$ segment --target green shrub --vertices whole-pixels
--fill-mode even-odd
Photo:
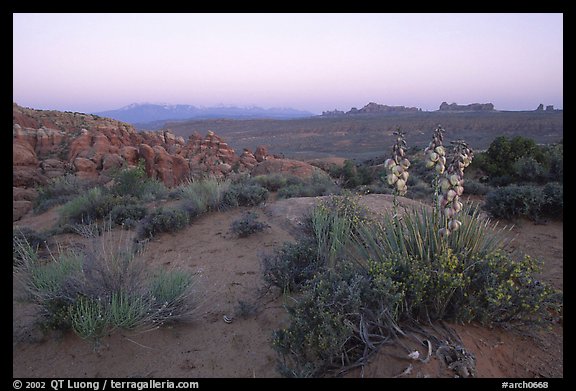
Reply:
[[[489,185],[482,183],[474,179],[466,179],[465,184],[466,193],[473,195],[485,195],[492,189]]]
[[[41,247],[43,247],[47,242],[49,238],[48,234],[36,231],[27,227],[20,227],[13,230],[13,265],[19,265],[25,262],[32,262],[36,257]]]
[[[141,161],[137,167],[120,169],[112,174],[114,181],[114,183],[110,190],[112,194],[119,196],[128,196],[147,201],[163,198],[168,194],[168,191],[164,184],[156,179],[148,178],[145,169],[143,161]]]
[[[103,236],[94,239],[83,253],[61,253],[49,263],[40,262],[35,258],[17,268],[17,272],[22,274],[18,281],[22,281],[31,301],[41,307],[42,322],[46,327],[62,329],[72,328],[80,337],[97,342],[100,337],[117,328],[131,329],[142,328],[153,328],[170,321],[187,319],[195,308],[191,300],[192,286],[192,278],[190,274],[177,270],[161,270],[153,274],[147,270],[147,265],[136,257],[139,255],[121,244],[121,239],[107,230]]]
[[[309,180],[302,180],[299,183],[289,184],[278,191],[278,197],[283,199],[287,198],[302,197],[315,197],[341,193],[339,188],[327,175],[322,175],[314,174]]]
[[[69,314],[72,330],[83,339],[88,339],[97,340],[106,334],[109,324],[109,319],[104,306],[101,300],[83,297],[80,297],[76,302],[69,307]]]
[[[288,307],[289,326],[273,332],[273,347],[280,355],[279,370],[285,376],[319,376],[330,370],[365,362],[368,354],[403,332],[402,325],[439,320],[467,322],[476,321],[490,325],[498,324],[507,326],[534,325],[548,321],[554,311],[561,311],[562,294],[536,279],[537,265],[529,256],[519,260],[501,250],[507,241],[504,232],[481,217],[478,208],[467,207],[460,212],[461,228],[441,238],[437,229],[442,225],[435,210],[423,208],[405,209],[401,215],[385,214],[381,220],[354,219],[348,234],[350,238],[335,254],[331,252],[331,240],[338,236],[338,224],[320,222],[323,232],[333,231],[331,235],[318,234],[318,229],[309,229],[311,247],[304,259],[314,259],[316,263],[304,262],[305,267],[295,268],[296,263],[279,251],[265,263],[264,278],[276,286],[287,287],[296,276],[301,278]],[[355,203],[344,203],[318,212],[338,216],[345,215],[344,211]],[[326,254],[338,261],[326,264]],[[305,269],[308,274],[297,274]]]
[[[301,295],[293,298],[293,304],[286,307],[291,321],[288,327],[273,331],[272,346],[280,354],[279,367],[280,373],[289,377],[317,377],[323,375],[326,371],[357,363],[364,355],[366,351],[385,341],[388,335],[378,338],[374,338],[377,329],[394,324],[394,308],[398,307],[401,297],[391,291],[395,288],[389,285],[390,281],[373,281],[364,274],[357,273],[350,265],[340,264],[333,270],[325,270],[317,274],[307,285]]]
[[[351,160],[345,160],[343,166],[331,165],[328,172],[330,177],[338,179],[344,189],[354,189],[363,185],[368,185],[373,181],[375,176],[379,176],[366,164],[358,164]]]
[[[41,213],[54,206],[63,204],[71,200],[84,192],[90,187],[90,183],[72,174],[67,174],[62,176],[54,178],[46,185],[39,188],[38,191],[38,195],[34,202],[34,213]]]
[[[183,229],[190,223],[190,217],[187,211],[182,208],[158,208],[150,213],[140,221],[137,227],[137,236],[141,238],[153,237],[156,234],[164,232],[175,232]]]
[[[269,193],[267,189],[257,184],[241,183],[235,183],[230,186],[224,195],[222,204],[226,207],[249,206],[256,206],[266,201],[268,197]]]
[[[278,174],[269,174],[267,175],[261,175],[251,178],[251,182],[259,185],[265,188],[271,192],[275,192],[284,187],[290,184],[301,182],[300,178]]]
[[[550,182],[544,186],[542,190],[543,196],[545,200],[544,204],[542,208],[542,214],[549,217],[563,219],[563,184],[556,182]]]
[[[175,190],[176,197],[185,200],[192,211],[192,209],[199,212],[199,214],[212,210],[219,210],[222,204],[224,197],[230,186],[231,183],[228,179],[223,181],[213,178],[191,181],[181,185]]]
[[[230,226],[232,232],[240,238],[247,237],[255,233],[263,231],[265,228],[269,228],[270,226],[257,220],[259,216],[253,212],[247,212],[242,215],[242,217],[232,222],[231,227]]]
[[[123,291],[112,292],[108,306],[105,322],[114,327],[128,329],[133,329],[141,326],[148,321],[148,317],[151,305],[144,296],[131,294]]]
[[[152,322],[158,325],[188,318],[193,310],[189,302],[189,297],[193,284],[192,278],[190,274],[186,272],[178,270],[161,270],[153,276],[150,282],[150,286],[149,290],[154,310],[152,314]]]
[[[530,185],[511,185],[493,190],[487,194],[484,209],[495,218],[511,219],[524,216],[533,220],[538,220],[544,217],[561,217],[563,213],[563,185],[558,183],[550,183],[545,186],[541,187]]]
[[[516,177],[518,181],[527,182],[541,182],[546,179],[546,174],[544,166],[540,163],[530,156],[526,157],[524,156],[519,158],[514,162],[513,166],[513,170]]]
[[[77,223],[88,224],[102,218],[107,217],[115,206],[124,203],[131,202],[129,198],[117,197],[109,193],[104,189],[100,187],[95,187],[71,200],[62,206],[59,211],[62,221],[66,223]]]
[[[113,207],[110,214],[112,220],[115,224],[128,226],[126,228],[131,228],[135,226],[136,222],[140,220],[146,216],[147,210],[143,205],[137,204],[118,204]]]
[[[466,287],[466,295],[463,305],[459,307],[459,318],[466,320],[476,320],[483,323],[526,324],[540,324],[550,317],[550,311],[559,311],[561,306],[562,294],[536,278],[536,275],[542,271],[542,264],[528,255],[519,260],[515,260],[503,251],[497,251],[482,257],[473,257],[470,262],[470,267],[466,273],[469,282]]]
[[[300,240],[294,243],[286,242],[282,246],[269,255],[265,255],[262,260],[263,274],[264,281],[271,286],[275,286],[286,292],[295,292],[300,290],[304,284],[310,280],[320,268],[322,264],[318,259],[318,253],[314,241],[310,240]]]

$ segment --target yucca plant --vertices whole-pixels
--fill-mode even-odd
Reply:
[[[442,252],[444,243],[435,228],[442,217],[434,214],[432,209],[424,206],[407,209],[400,220],[390,213],[385,214],[382,221],[359,225],[354,236],[356,259],[365,266],[366,260],[386,259],[393,254],[402,256],[406,258],[415,258],[420,260],[429,261]],[[446,239],[445,244],[455,254],[467,256],[474,254],[482,256],[506,245],[511,239],[506,234],[506,227],[498,229],[498,224],[493,224],[490,219],[481,217],[478,205],[468,205],[462,210],[462,228]]]

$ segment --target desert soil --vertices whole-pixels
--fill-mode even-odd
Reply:
[[[135,332],[118,330],[102,339],[100,345],[96,347],[71,332],[46,334],[41,332],[35,322],[35,307],[21,301],[16,277],[13,286],[13,377],[184,377],[279,377],[276,367],[276,354],[270,344],[272,331],[286,325],[287,318],[282,296],[276,291],[264,289],[261,273],[261,257],[286,241],[294,241],[303,215],[317,200],[312,197],[271,201],[267,205],[205,214],[180,233],[160,235],[147,244],[142,257],[153,266],[185,268],[195,274],[198,307],[192,321],[164,328]],[[528,334],[474,325],[450,324],[445,326],[458,336],[467,350],[476,356],[476,377],[563,377],[563,325],[560,321],[547,330]],[[536,225],[528,221],[517,221],[512,231],[515,236],[513,248],[543,260],[545,265],[541,278],[559,289],[563,289],[563,222]],[[408,360],[407,353],[415,349],[425,356],[425,349],[413,340],[407,338],[398,345],[383,348],[371,358],[367,366],[349,371],[345,377],[393,377],[401,375],[407,377],[452,377],[455,373],[447,370],[434,355],[427,364]],[[263,232],[244,238],[238,238],[230,232],[230,224],[247,210],[255,211],[270,227]],[[50,228],[58,221],[57,209],[52,209],[40,215],[29,214],[13,226],[26,226],[38,230]],[[376,212],[391,207],[391,197],[384,195],[362,196],[362,202]],[[64,247],[81,241],[78,236],[68,234],[55,237]],[[241,301],[256,311],[244,317],[239,310]],[[129,239],[129,231],[115,231],[117,237]],[[234,318],[231,324],[223,321],[224,315]],[[402,200],[408,205],[416,201]],[[405,372],[411,364],[411,371]]]

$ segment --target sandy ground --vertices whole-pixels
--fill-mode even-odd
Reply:
[[[145,261],[156,266],[185,268],[196,275],[198,308],[191,322],[144,332],[117,331],[104,338],[98,348],[71,333],[43,335],[34,324],[34,307],[18,300],[18,287],[14,283],[13,318],[13,377],[243,377],[279,377],[276,367],[276,354],[270,346],[271,332],[284,325],[287,320],[281,297],[276,292],[264,290],[261,275],[261,256],[286,241],[293,241],[303,214],[316,200],[303,198],[274,201],[258,208],[241,208],[225,212],[216,212],[204,215],[180,233],[159,235],[147,245],[143,256]],[[563,327],[560,322],[545,332],[534,332],[531,336],[499,329],[489,329],[475,325],[447,325],[476,357],[477,377],[563,377]],[[543,260],[546,268],[541,277],[561,290],[563,278],[563,222],[551,222],[545,225],[535,225],[528,221],[518,221],[513,229],[515,248]],[[349,371],[345,377],[392,377],[400,375],[412,364],[412,370],[404,377],[449,377],[454,375],[434,357],[426,364],[406,359],[407,352],[417,349],[424,355],[426,351],[413,340],[405,339],[404,345],[381,349],[365,367]],[[270,228],[247,238],[237,238],[229,231],[231,222],[239,218],[245,210],[254,210]],[[57,222],[57,211],[53,209],[39,216],[28,215],[13,226],[26,226],[38,230],[48,228]],[[377,211],[391,206],[391,197],[383,195],[364,196],[362,202]],[[239,316],[239,301],[252,305],[256,313],[246,317]],[[78,240],[76,235],[62,235],[56,239],[65,243]],[[223,315],[235,317],[231,324],[223,322]],[[409,204],[415,201],[402,200]]]

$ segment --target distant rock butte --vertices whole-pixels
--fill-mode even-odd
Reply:
[[[25,108],[13,103],[13,216],[16,221],[29,211],[36,193],[34,189],[47,183],[51,179],[67,174],[72,174],[101,183],[109,181],[112,170],[122,167],[135,167],[142,158],[148,175],[161,181],[168,187],[176,186],[189,178],[204,176],[224,177],[237,173],[248,173],[254,168],[275,158],[262,146],[257,147],[255,154],[246,148],[240,156],[220,137],[210,130],[205,136],[195,133],[186,140],[168,130],[137,132],[133,126],[122,122],[89,114],[40,110]]]
[[[337,110],[329,111],[324,111],[321,116],[342,116],[346,115],[369,114],[385,114],[407,112],[420,112],[422,109],[414,107],[398,106],[390,106],[386,105],[378,104],[374,102],[370,102],[362,108],[358,109],[354,107],[347,112]]]
[[[494,111],[494,105],[491,103],[474,103],[466,105],[459,105],[455,103],[448,104],[447,102],[442,102],[439,108],[439,111]]]

